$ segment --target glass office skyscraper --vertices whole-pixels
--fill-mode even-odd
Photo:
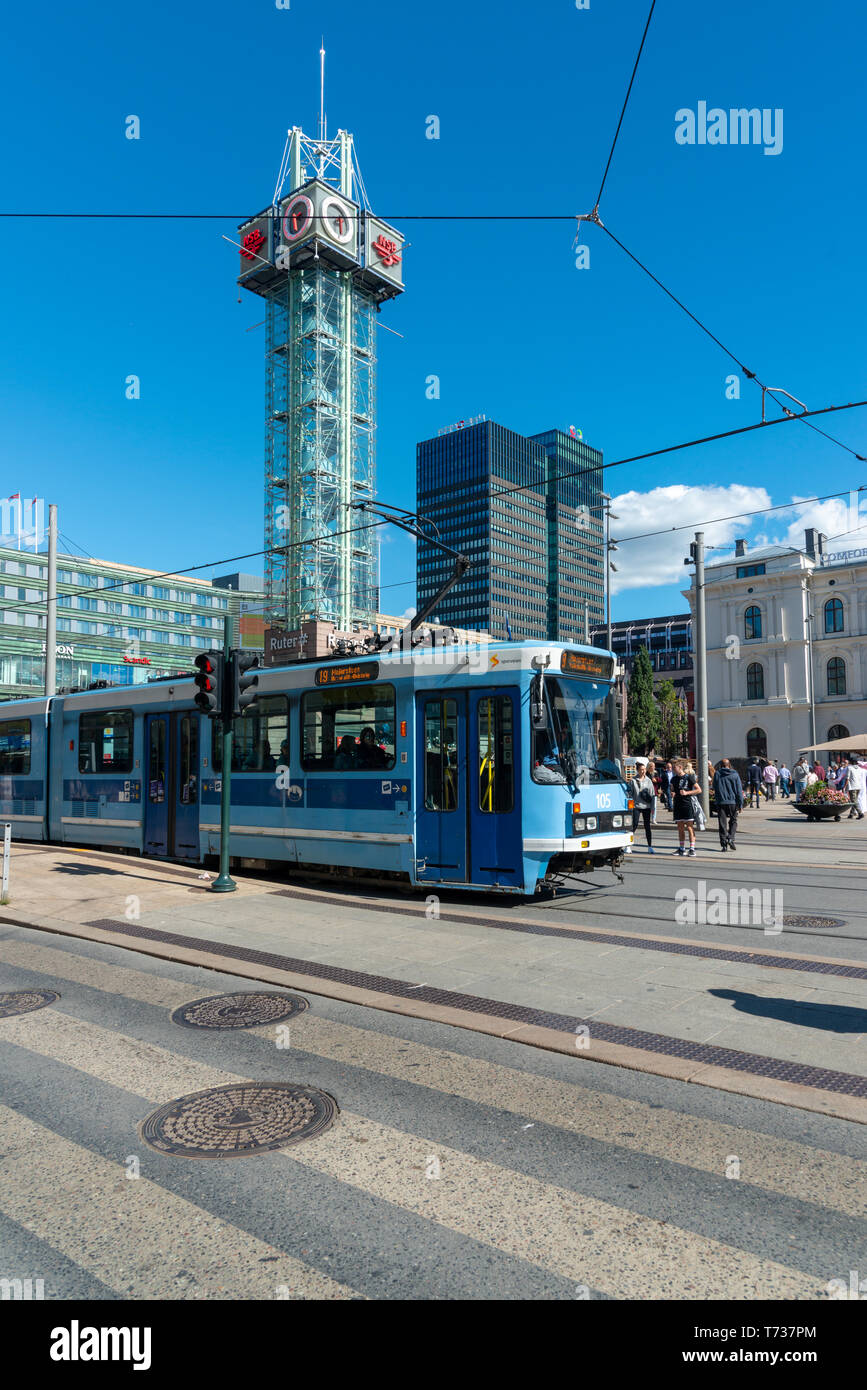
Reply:
[[[585,639],[585,612],[590,629],[603,618],[604,578],[601,497],[601,454],[575,436],[556,430],[526,438],[492,421],[484,420],[455,426],[417,445],[418,512],[435,523],[443,542],[469,556],[473,567],[442,601],[433,617],[443,623],[490,632],[497,638],[581,641]],[[423,606],[451,573],[452,560],[442,551],[422,539],[418,546],[418,604]]]

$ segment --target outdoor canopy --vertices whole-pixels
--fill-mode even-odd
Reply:
[[[813,751],[837,751],[841,752],[853,750],[867,750],[867,734],[857,734],[826,742],[809,745],[799,750],[801,753]]]

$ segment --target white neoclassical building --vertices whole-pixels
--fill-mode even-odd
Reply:
[[[705,567],[708,685],[708,738],[710,758],[764,756],[791,764],[801,747],[867,732],[867,550],[827,553],[825,537],[812,529],[806,531],[803,551],[774,545],[749,552],[745,541],[735,542],[735,555],[709,562]],[[695,614],[694,575],[686,595]]]

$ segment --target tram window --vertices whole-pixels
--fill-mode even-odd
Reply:
[[[479,702],[477,720],[479,771],[479,808],[482,812],[501,813],[512,811],[514,804],[514,758],[512,702],[508,696],[483,697]]]
[[[260,697],[251,711],[233,721],[232,772],[274,772],[277,766],[289,761],[289,704],[286,696],[277,696]],[[222,739],[216,732],[213,739],[213,767],[217,773],[222,770]]]
[[[0,774],[12,776],[28,775],[31,767],[31,722],[28,718],[0,722]]]
[[[457,739],[457,705],[455,701],[434,699],[426,702],[424,710],[425,763],[424,770],[424,805],[426,810],[440,812],[451,812],[457,809],[458,744]]]
[[[78,764],[80,773],[131,772],[133,763],[133,711],[128,710],[105,710],[83,713],[79,718],[78,749]]]
[[[199,720],[185,714],[180,721],[180,799],[182,804],[195,804],[197,800],[198,736]]]
[[[148,796],[150,804],[158,804],[165,801],[166,767],[166,718],[158,718],[151,721],[149,732],[148,765]]]
[[[302,699],[302,767],[307,771],[372,771],[392,769],[395,764],[395,692],[393,686],[384,684],[328,688],[307,692]]]

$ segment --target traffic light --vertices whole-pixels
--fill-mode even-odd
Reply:
[[[224,654],[213,650],[197,655],[194,664],[198,670],[194,680],[198,690],[194,702],[197,708],[207,715],[219,718],[222,713],[222,698],[224,671]]]
[[[258,698],[259,666],[259,657],[235,651],[232,655],[233,688],[232,709],[232,717],[239,717],[254,706]]]

